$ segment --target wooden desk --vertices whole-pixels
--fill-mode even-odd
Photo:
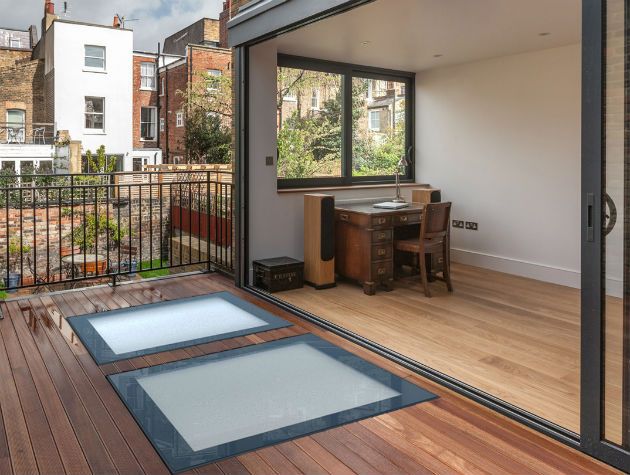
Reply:
[[[374,295],[377,284],[389,288],[394,278],[394,251],[393,246],[394,232],[397,227],[413,225],[417,227],[420,223],[423,205],[419,204],[412,204],[407,208],[392,210],[378,209],[369,204],[359,205],[337,205],[335,209],[335,267],[336,273],[343,277],[355,280],[363,285],[364,292],[368,295]]]

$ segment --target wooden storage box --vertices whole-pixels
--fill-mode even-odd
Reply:
[[[304,262],[288,257],[279,257],[268,259],[258,260],[253,262],[254,281],[255,286],[273,293],[295,289],[302,288],[304,284]]]

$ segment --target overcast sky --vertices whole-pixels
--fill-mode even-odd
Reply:
[[[157,43],[186,26],[203,17],[217,18],[222,8],[222,0],[68,0],[70,12],[67,19],[110,25],[116,13],[129,19],[137,19],[141,21],[130,22],[125,26],[134,30],[134,49],[152,51],[157,50]],[[35,24],[39,31],[44,9],[45,0],[0,0],[0,27],[26,29],[30,24]],[[63,0],[55,0],[56,12],[61,13]]]

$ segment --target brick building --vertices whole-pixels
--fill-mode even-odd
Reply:
[[[178,60],[160,67],[158,80],[159,122],[159,145],[164,153],[164,161],[168,163],[186,163],[187,153],[184,146],[185,122],[184,110],[185,96],[189,86],[205,79],[206,75],[222,75],[231,74],[232,64],[232,52],[221,44],[220,21],[204,18],[167,38],[164,44],[164,54],[181,55]]]

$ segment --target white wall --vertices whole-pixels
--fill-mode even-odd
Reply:
[[[265,156],[277,156],[276,123],[276,103],[277,51],[273,40],[250,48],[250,55],[249,158],[249,246],[250,258],[249,269],[251,273],[251,260],[274,257],[287,256],[302,259],[304,251],[303,247],[303,193],[277,193],[277,174],[276,166],[265,166]],[[367,190],[343,190],[329,193],[339,200],[370,198],[391,198],[396,194],[393,188]]]
[[[82,140],[84,151],[89,149],[94,152],[100,145],[105,145],[107,154],[126,154],[132,150],[132,110],[133,104],[132,89],[133,35],[131,31],[55,21],[48,33],[54,38],[55,110],[55,122],[59,130],[69,130],[72,140]],[[105,97],[105,133],[88,132],[84,128],[85,96]],[[106,72],[89,72],[84,70],[84,48],[85,44],[106,46]]]
[[[441,188],[444,200],[453,201],[453,218],[479,222],[478,232],[452,229],[453,260],[567,285],[578,287],[580,268],[580,229],[581,53],[579,44],[563,47],[504,57],[418,73],[416,85],[417,97],[416,108],[417,179]]]

